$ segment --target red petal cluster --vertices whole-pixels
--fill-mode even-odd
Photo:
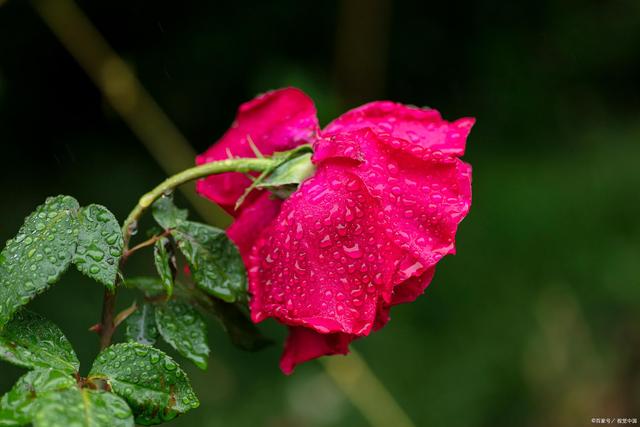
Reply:
[[[283,203],[259,191],[243,205],[228,233],[238,245],[248,267],[252,319],[257,323],[271,316],[289,327],[290,332],[281,361],[281,370],[291,374],[296,364],[324,355],[348,353],[348,343],[383,326],[388,321],[390,306],[415,300],[431,282],[437,262],[444,256],[455,252],[454,239],[458,224],[468,212],[471,201],[471,167],[458,158],[464,154],[465,142],[475,119],[464,118],[451,123],[443,120],[436,110],[411,107],[391,102],[374,102],[349,111],[319,132],[312,101],[297,89],[283,89],[262,96],[241,107],[235,126],[206,153],[198,158],[199,163],[226,157],[227,148],[235,155],[251,156],[245,135],[250,135],[256,146],[264,153],[289,149],[301,143],[313,143],[316,173],[304,182],[292,196]],[[197,189],[205,196],[229,209],[250,183],[240,174],[226,174],[201,180]]]

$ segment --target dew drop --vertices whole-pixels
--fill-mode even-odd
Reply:
[[[87,251],[87,255],[93,259],[94,261],[98,262],[103,260],[105,255],[103,251],[96,248],[94,248]]]
[[[343,249],[346,254],[353,259],[357,259],[362,257],[362,251],[361,251],[358,243],[354,243],[353,246],[343,246]]]

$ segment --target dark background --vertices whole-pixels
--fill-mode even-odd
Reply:
[[[79,1],[80,6],[198,153],[206,149],[230,125],[238,104],[268,89],[294,84],[314,97],[323,123],[362,102],[381,98],[436,108],[449,120],[468,115],[478,118],[464,158],[474,166],[474,203],[458,234],[458,255],[444,259],[429,290],[416,303],[393,310],[393,320],[385,329],[354,345],[417,426],[590,426],[592,417],[640,417],[640,146],[640,4],[637,0],[495,1],[432,2],[401,0],[191,2]],[[27,0],[0,0],[0,180],[3,192],[0,207],[0,241],[13,237],[26,215],[48,195],[63,193],[75,196],[83,204],[94,202],[106,205],[122,220],[140,196],[166,175]],[[235,350],[212,322],[210,370],[198,373],[184,361],[203,406],[173,422],[184,426],[365,426],[365,419],[315,362],[301,366],[292,377],[284,377],[277,368],[280,345],[254,355]],[[86,329],[98,319],[103,289],[71,270],[51,291],[35,300],[33,307],[59,324],[74,343],[86,371],[97,351],[97,338]],[[6,392],[22,371],[3,363],[0,367],[0,392]],[[153,271],[144,255],[126,269],[133,274]],[[284,330],[272,323],[265,330],[280,343]],[[127,295],[119,299],[123,308],[132,301]]]

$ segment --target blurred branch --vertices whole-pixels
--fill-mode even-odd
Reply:
[[[367,365],[365,361],[353,348],[347,357],[334,356],[319,359],[330,377],[342,391],[362,413],[372,427],[414,427],[413,422],[398,404],[393,397]]]
[[[31,3],[43,20],[90,77],[109,103],[145,146],[167,175],[172,175],[193,166],[196,154],[188,142],[144,88],[131,69],[108,44],[73,0],[35,0]],[[230,222],[228,215],[216,205],[197,196],[194,183],[190,183],[180,188],[202,218],[217,225],[226,225]]]

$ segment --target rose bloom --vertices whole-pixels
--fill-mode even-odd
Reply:
[[[264,190],[253,191],[238,209],[234,209],[235,203],[252,181],[241,173],[227,173],[209,177],[196,183],[198,192],[226,209],[235,219],[227,233],[237,245],[248,268],[251,317],[256,323],[271,317],[288,326],[289,334],[280,363],[283,372],[290,374],[297,364],[325,355],[348,353],[350,342],[385,326],[393,305],[414,301],[432,280],[437,262],[445,255],[455,253],[454,239],[458,224],[468,213],[471,201],[471,167],[458,158],[464,154],[466,140],[474,121],[473,117],[446,122],[435,109],[419,108],[386,101],[373,102],[347,112],[320,130],[313,101],[299,89],[287,88],[266,93],[242,105],[232,126],[211,148],[197,158],[198,165],[232,156],[255,157],[251,142],[264,154],[290,150],[301,144],[313,144],[315,172],[285,201]]]

